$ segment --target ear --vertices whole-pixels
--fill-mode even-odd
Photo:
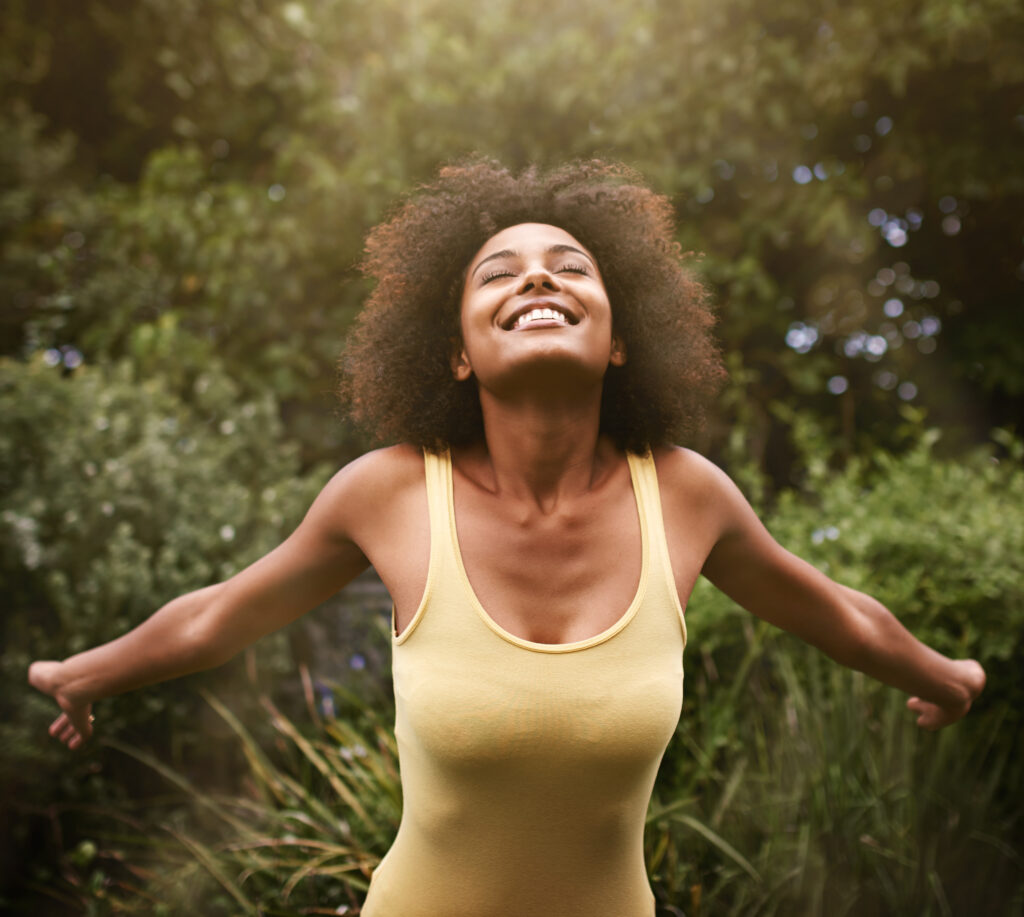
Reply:
[[[619,367],[623,366],[626,362],[627,356],[624,342],[618,334],[613,333],[612,338],[609,365]]]
[[[450,361],[450,365],[454,378],[460,382],[468,380],[472,375],[472,369],[464,347],[461,341],[453,339]]]

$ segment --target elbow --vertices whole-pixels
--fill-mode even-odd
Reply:
[[[223,640],[200,629],[196,629],[189,637],[189,653],[195,671],[200,671],[215,668],[226,663],[236,655],[237,651]]]
[[[835,657],[842,664],[861,671],[869,670],[878,659],[885,656],[897,632],[901,629],[897,620],[886,607],[870,596],[851,590],[845,590],[844,602],[847,606],[847,624],[843,640],[842,657]]]
[[[237,654],[239,647],[235,646],[225,625],[226,616],[221,611],[221,602],[224,594],[226,582],[210,587],[207,599],[188,622],[183,639],[193,670],[198,671],[216,667],[225,663]]]
[[[189,628],[188,632],[185,636],[186,651],[189,661],[189,668],[194,671],[200,671],[217,667],[229,661],[237,652],[215,629],[204,626],[203,622],[194,622]]]
[[[816,634],[809,641],[841,665],[863,671],[886,644],[886,619],[892,619],[891,614],[879,603],[867,596],[843,587],[842,593],[827,615],[820,619]]]

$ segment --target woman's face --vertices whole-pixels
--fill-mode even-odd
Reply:
[[[502,230],[486,242],[469,263],[461,301],[462,347],[452,358],[452,371],[460,381],[476,376],[479,386],[498,392],[512,385],[515,389],[530,381],[544,380],[553,384],[601,380],[609,365],[623,365],[626,357],[620,341],[613,335],[611,306],[594,257],[567,231],[548,224],[523,223]]]

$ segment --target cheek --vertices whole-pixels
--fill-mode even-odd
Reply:
[[[473,335],[489,331],[492,323],[494,310],[496,306],[492,298],[478,294],[463,298],[460,308],[459,321],[459,329],[464,342],[468,342]]]

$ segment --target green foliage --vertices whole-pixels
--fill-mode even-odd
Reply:
[[[956,462],[936,457],[931,435],[898,459],[883,453],[833,474],[817,451],[805,472],[805,493],[785,492],[765,520],[779,541],[838,581],[879,598],[922,640],[955,657],[978,657],[989,671],[987,688],[964,723],[936,736],[918,733],[900,694],[830,663],[814,650],[751,618],[702,579],[690,601],[686,701],[679,741],[666,756],[652,810],[648,846],[652,875],[666,901],[678,904],[697,894],[710,914],[867,913],[949,914],[975,907],[995,912],[1015,895],[1024,897],[1024,863],[1014,849],[1022,837],[1024,778],[1019,660],[1024,653],[1024,590],[1015,570],[1024,547],[1021,515],[1006,509],[1020,504],[1024,479],[1018,456],[1000,461],[988,449]],[[1019,451],[1013,440],[1004,438],[1008,451]]]
[[[227,915],[231,914],[274,915],[357,912],[373,870],[391,844],[400,817],[401,793],[396,747],[390,724],[385,725],[359,704],[351,722],[308,708],[316,730],[308,737],[264,697],[261,702],[273,726],[274,745],[258,743],[235,714],[215,697],[207,695],[207,702],[228,725],[241,746],[247,766],[244,796],[213,794],[149,753],[111,740],[108,746],[132,757],[167,780],[190,804],[192,815],[185,823],[173,810],[143,836],[99,822],[95,840],[85,841],[64,857],[67,875],[96,877],[93,888],[72,880],[81,907],[95,906],[98,913]],[[126,861],[150,880],[141,891],[122,866]]]
[[[1011,840],[1020,836],[1020,797],[1006,797],[1007,787],[1021,787],[1020,766],[1013,758],[1013,725],[1008,704],[984,705],[958,727],[936,735],[918,732],[900,696],[833,664],[807,647],[782,647],[769,640],[739,685],[739,707],[729,710],[709,696],[707,718],[729,733],[712,763],[704,756],[697,736],[685,730],[687,760],[676,757],[676,775],[690,795],[658,789],[647,838],[652,876],[663,900],[678,904],[699,897],[707,914],[961,914],[975,907],[994,914],[1024,893],[1024,865]]]
[[[127,362],[106,368],[82,367],[70,373],[39,358],[27,363],[0,360],[0,416],[4,417],[5,436],[0,439],[0,572],[5,600],[0,688],[4,700],[2,777],[9,802],[53,799],[59,767],[67,770],[61,791],[74,797],[97,788],[95,772],[79,787],[92,765],[86,761],[68,764],[55,748],[39,746],[40,729],[55,708],[24,683],[31,659],[60,658],[118,636],[177,595],[226,578],[274,546],[295,523],[314,493],[316,474],[300,479],[295,446],[283,444],[276,406],[269,397],[241,400],[238,386],[212,363],[194,379],[191,404],[171,393],[161,377],[143,378]],[[190,745],[198,740],[190,720],[196,704],[162,690],[114,701],[104,713],[111,729],[145,727],[156,732],[181,728],[178,741]],[[279,639],[264,645],[262,658],[279,669],[285,660]]]
[[[447,160],[477,149],[515,165],[601,155],[629,160],[678,202],[683,248],[704,253],[701,268],[718,295],[723,343],[737,358],[733,405],[744,403],[755,459],[776,483],[785,483],[793,444],[775,406],[798,401],[854,453],[890,445],[904,400],[926,405],[932,419],[974,442],[1020,415],[1024,385],[1019,299],[1024,176],[1019,150],[1024,20],[1019,4],[997,0],[974,4],[863,2],[845,5],[741,0],[679,4],[492,3],[485,13],[454,2],[181,3],[147,0],[123,10],[97,0],[69,9],[52,1],[16,6],[1,45],[0,91],[16,103],[0,125],[5,137],[0,207],[6,295],[14,304],[3,349],[14,354],[55,345],[75,346],[91,361],[127,355],[132,328],[167,316],[225,359],[245,385],[267,384],[303,410],[289,414],[289,427],[315,456],[324,454],[323,430],[308,419],[323,413],[333,359],[364,288],[352,271],[364,234],[396,198]],[[720,448],[738,413],[705,444]],[[838,376],[848,385],[838,397],[825,384]]]
[[[209,160],[192,147],[168,148],[152,155],[137,186],[106,182],[87,195],[56,180],[72,155],[67,143],[48,148],[38,138],[38,120],[22,115],[7,124],[17,141],[7,163],[9,190],[0,196],[0,214],[7,210],[6,295],[19,304],[17,335],[6,348],[32,351],[72,345],[89,363],[123,359],[160,371],[186,401],[196,374],[213,358],[227,367],[249,397],[260,399],[267,390],[283,401],[331,391],[334,360],[361,286],[353,284],[340,296],[338,290],[352,263],[337,257],[338,226],[346,217],[340,209],[329,227],[313,222],[299,191],[288,199],[271,199],[265,187],[214,179]],[[150,359],[157,336],[171,354],[154,367]],[[34,156],[38,147],[51,150],[52,166],[41,169]],[[168,338],[178,328],[186,335]]]

